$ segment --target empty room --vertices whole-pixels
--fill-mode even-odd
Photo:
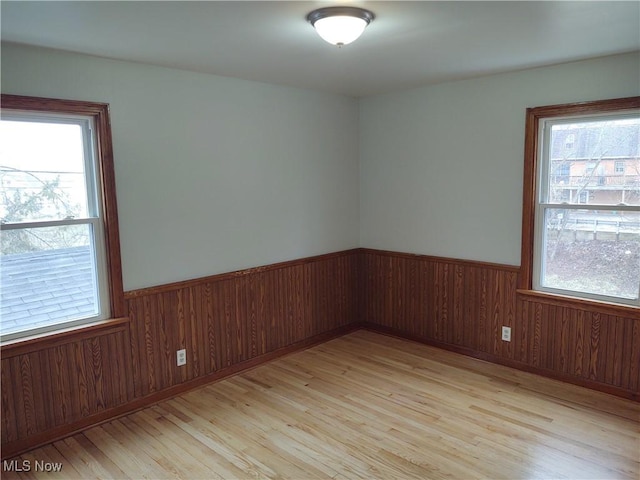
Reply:
[[[1,478],[304,479],[638,479],[640,475],[640,6],[639,2],[275,1],[1,1],[0,230]]]

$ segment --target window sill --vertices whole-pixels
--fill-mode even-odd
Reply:
[[[122,331],[127,328],[129,321],[129,317],[122,317],[103,320],[83,325],[56,331],[22,338],[5,342],[0,345],[0,354],[3,358],[7,358],[25,354],[88,338],[106,335]]]
[[[517,291],[518,298],[524,301],[541,303],[558,306],[578,309],[591,312],[635,318],[640,318],[640,307],[612,303],[555,294],[531,290],[519,289]]]

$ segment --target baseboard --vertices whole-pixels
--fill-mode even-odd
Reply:
[[[357,325],[359,328],[435,347],[482,360],[492,363],[502,365],[519,370],[587,388],[634,401],[640,402],[640,392],[631,391],[618,387],[584,379],[533,366],[494,355],[455,345],[441,342],[407,333],[396,329],[367,322],[363,322]]]
[[[1,460],[9,459],[45,445],[76,434],[82,431],[135,412],[199,387],[218,381],[230,376],[256,367],[286,355],[292,354],[350,333],[359,329],[359,325],[350,324],[343,327],[316,335],[295,343],[211,373],[134,400],[128,403],[82,419],[78,421],[39,433],[29,438],[7,443],[2,446]]]

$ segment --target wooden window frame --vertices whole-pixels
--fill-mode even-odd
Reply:
[[[521,264],[518,285],[519,293],[539,297],[560,298],[565,297],[554,293],[533,291],[535,219],[536,200],[538,193],[539,145],[538,141],[540,120],[550,118],[583,115],[593,115],[631,110],[640,108],[640,97],[622,98],[528,108],[526,112],[524,160],[523,201]],[[598,305],[611,305],[623,311],[633,311],[636,315],[639,309],[635,306],[612,303],[573,297],[568,297],[580,303]]]
[[[110,328],[113,321],[120,324],[126,315],[126,310],[123,286],[115,181],[115,176],[109,108],[109,104],[93,102],[2,94],[0,100],[2,108],[27,112],[80,115],[91,118],[95,129],[96,143],[96,173],[102,193],[102,217],[108,279],[110,318],[105,320],[95,321],[69,328],[62,327],[58,330],[19,338],[2,343],[2,347],[25,342],[29,343],[53,337],[72,335],[83,329]]]

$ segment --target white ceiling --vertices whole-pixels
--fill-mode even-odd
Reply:
[[[162,2],[148,1],[114,2],[32,2],[3,0],[0,4],[2,20],[1,40],[247,79],[358,96],[380,93],[450,80],[640,50],[640,1],[543,2],[371,1],[299,1]],[[372,10],[377,17],[356,42],[340,49],[323,42],[305,20],[306,14],[316,8],[335,4],[361,6]]]

